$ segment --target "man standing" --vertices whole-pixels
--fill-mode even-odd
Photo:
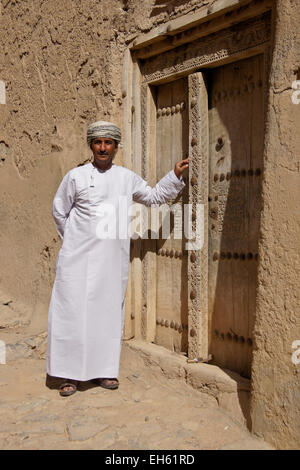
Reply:
[[[128,216],[125,222],[127,236],[120,236],[120,230],[113,231],[113,236],[105,236],[103,229],[113,221],[120,227],[124,218],[117,215],[124,213],[124,201],[128,209],[134,200],[147,206],[162,204],[175,197],[183,188],[182,173],[188,166],[188,159],[178,162],[175,167],[152,188],[139,176],[130,170],[112,163],[121,140],[121,131],[115,124],[103,121],[90,124],[87,131],[87,142],[93,153],[93,162],[70,170],[63,179],[54,198],[53,207],[53,215],[57,230],[63,241],[56,263],[56,275],[50,303],[48,321],[47,372],[50,376],[62,377],[66,379],[60,388],[60,394],[65,397],[75,392],[78,381],[97,379],[100,386],[111,389],[118,388],[119,365],[124,318],[124,307],[129,268],[129,255],[130,239],[128,235]]]

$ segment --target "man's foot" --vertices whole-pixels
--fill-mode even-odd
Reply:
[[[59,388],[60,392],[59,392],[61,396],[69,396],[75,393],[77,390],[78,381],[70,379],[68,379],[63,383],[61,384]]]
[[[112,389],[110,390],[117,389],[119,386],[119,382],[117,378],[99,378],[98,380],[97,378],[97,383],[102,387],[108,389]]]

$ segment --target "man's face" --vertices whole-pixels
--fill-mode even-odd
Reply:
[[[118,147],[116,143],[113,139],[105,138],[97,138],[92,141],[91,148],[93,152],[95,164],[101,168],[106,168],[111,164],[114,157],[117,151]]]

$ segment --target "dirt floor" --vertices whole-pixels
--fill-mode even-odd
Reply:
[[[120,385],[118,390],[110,391],[102,388],[91,382],[81,383],[78,391],[70,397],[61,397],[57,389],[62,380],[47,377],[45,369],[45,334],[25,341],[17,334],[6,333],[2,329],[0,338],[7,344],[7,357],[6,364],[0,364],[0,449],[59,449],[63,450],[88,449],[138,450],[143,449],[181,449],[185,450],[208,449],[272,449],[265,442],[253,436],[243,427],[221,409],[213,397],[200,392],[178,379],[166,378],[160,370],[146,366],[140,355],[123,344],[120,368]]]

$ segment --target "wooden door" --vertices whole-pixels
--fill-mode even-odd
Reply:
[[[187,352],[188,342],[187,338],[188,328],[187,266],[187,254],[184,249],[186,241],[182,235],[180,239],[174,233],[174,219],[173,214],[170,219],[171,235],[169,239],[163,237],[164,235],[160,229],[159,238],[156,244],[156,281],[156,309],[156,337],[155,342],[173,351],[182,352]],[[186,79],[181,79],[170,83],[162,85],[156,88],[156,106],[157,110],[156,125],[156,180],[160,179],[176,165],[174,164],[188,155],[189,138],[188,133],[188,88]],[[182,209],[182,221],[183,219],[183,204],[188,202],[188,178],[185,178],[187,184],[179,197],[167,204],[170,206],[175,203],[180,205]]]
[[[264,126],[263,91],[263,56],[258,56],[215,69],[208,75],[209,91],[209,156],[210,160],[209,177],[209,271],[208,294],[209,324],[209,352],[213,354],[215,363],[223,367],[236,371],[245,377],[250,377],[252,350],[252,340],[256,303],[259,228],[260,224],[262,166]]]

